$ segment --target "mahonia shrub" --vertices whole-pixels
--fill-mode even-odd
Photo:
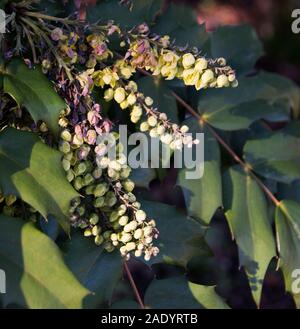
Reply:
[[[0,171],[0,243],[8,230],[12,235],[23,230],[27,238],[18,240],[25,259],[29,257],[46,271],[54,266],[59,278],[56,286],[65,286],[66,292],[52,290],[52,282],[45,279],[51,295],[45,305],[51,307],[106,307],[112,303],[118,304],[118,285],[123,264],[140,306],[167,307],[168,300],[175,300],[173,307],[181,307],[181,297],[176,295],[176,285],[185,286],[189,307],[229,307],[210,285],[206,286],[197,274],[203,261],[211,258],[214,245],[207,237],[206,231],[215,232],[212,219],[217,209],[225,214],[239,251],[239,261],[248,278],[254,302],[259,307],[263,282],[270,261],[277,256],[285,278],[286,290],[293,294],[290,276],[300,257],[298,223],[300,208],[296,200],[284,200],[295,186],[289,184],[300,178],[297,124],[299,92],[296,86],[286,79],[266,73],[248,75],[261,53],[261,46],[254,33],[247,27],[218,30],[209,35],[197,24],[191,10],[173,4],[164,13],[161,1],[101,1],[94,7],[88,8],[87,20],[79,20],[76,8],[70,3],[52,8],[47,1],[29,1],[15,2],[5,1],[6,33],[1,35]],[[131,130],[147,133],[150,139],[156,138],[172,151],[192,148],[200,142],[189,133],[205,132],[204,177],[193,180],[186,179],[184,168],[179,170],[178,181],[185,202],[186,214],[166,204],[156,203],[144,191],[140,200],[134,189],[147,186],[147,172],[152,180],[158,173],[162,178],[166,172],[149,168],[140,172],[140,181],[136,177],[138,170],[130,168],[116,129],[124,117]],[[154,279],[147,291],[143,302],[136,288],[127,263],[131,256],[143,259],[149,264],[171,265],[167,272],[178,266],[184,268],[188,276],[171,276],[162,280]],[[4,296],[2,304],[16,303],[28,307],[41,307],[35,303],[38,292],[24,291],[17,281],[15,289],[30,297],[23,301]],[[36,267],[24,268],[20,265],[20,271],[44,281]],[[277,249],[269,217],[276,207]],[[249,47],[236,52],[231,48],[238,47],[238,35],[249,40]],[[287,125],[281,130],[270,133],[271,123],[282,119]],[[233,159],[221,161],[218,143],[225,148]],[[4,250],[0,256],[7,268],[12,256]],[[166,289],[172,290],[174,294],[161,301],[158,294]],[[40,257],[45,247],[56,256],[47,260]],[[38,252],[33,256],[23,244],[26,239]],[[111,132],[115,142],[105,142],[100,138]],[[114,146],[117,156],[112,160],[106,153]],[[252,126],[253,132],[242,138],[239,134]],[[271,181],[278,185],[278,197],[270,187]],[[235,136],[240,140],[246,140],[242,146],[234,144]],[[181,19],[186,25],[187,31],[180,31]],[[291,248],[299,257],[289,258]],[[79,275],[80,267],[84,268],[85,276]],[[181,107],[178,116],[175,99]],[[65,258],[63,262],[60,249],[64,250]],[[94,279],[98,272],[101,276],[100,280]],[[60,232],[58,222],[65,232]],[[224,173],[221,178],[221,165]]]

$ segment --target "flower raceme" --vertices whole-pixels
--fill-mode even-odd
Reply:
[[[60,151],[64,154],[62,161],[68,180],[85,198],[77,198],[72,201],[70,212],[70,219],[73,226],[83,229],[85,237],[93,237],[96,245],[102,245],[109,253],[119,246],[122,256],[129,257],[129,252],[133,252],[137,257],[142,256],[147,260],[158,254],[158,248],[153,245],[153,241],[158,235],[154,219],[149,220],[133,193],[134,183],[129,178],[131,169],[126,164],[126,158],[123,154],[121,144],[117,145],[118,157],[112,161],[107,157],[97,155],[105,155],[110,145],[102,144],[96,145],[94,135],[97,136],[103,128],[103,121],[99,111],[99,107],[95,104],[92,109],[82,116],[76,126],[68,125],[61,133]],[[89,136],[90,131],[94,132],[92,140]],[[86,120],[82,120],[85,115]]]
[[[122,110],[129,109],[130,113],[130,120],[134,123],[138,123],[144,114],[147,119],[140,124],[140,130],[143,132],[149,132],[150,137],[159,137],[162,143],[169,145],[171,149],[181,149],[183,145],[188,145],[190,147],[199,142],[196,140],[193,141],[191,136],[187,136],[188,128],[187,126],[180,127],[176,124],[171,123],[168,119],[167,115],[153,107],[153,99],[138,91],[138,86],[134,81],[124,82],[115,70],[109,69],[109,72],[106,67],[106,71],[112,76],[104,81],[103,76],[103,71],[96,71],[93,76],[96,81],[95,85],[102,87],[108,84],[109,88],[104,91],[104,99],[108,102],[112,100],[118,103]]]
[[[122,145],[118,143],[119,155],[116,159],[112,160],[105,156],[108,146],[104,144],[96,145],[97,136],[103,133],[99,126],[103,119],[96,104],[84,114],[83,114],[76,126],[68,123],[61,135],[62,141],[60,149],[64,153],[63,164],[68,179],[73,185],[84,197],[73,200],[70,210],[70,216],[73,226],[83,228],[85,237],[93,237],[96,245],[103,245],[107,251],[111,251],[118,247],[122,255],[127,258],[133,253],[138,257],[143,255],[146,261],[153,257],[160,251],[153,244],[154,240],[159,236],[154,219],[148,219],[140,204],[133,193],[134,184],[129,177],[131,169],[126,164],[126,159],[122,151]],[[143,119],[139,126],[140,131],[149,133],[150,137],[159,137],[162,143],[168,144],[171,149],[181,149],[185,144],[189,147],[199,142],[186,134],[190,128],[186,126],[179,126],[169,121],[166,114],[153,106],[153,99],[139,92],[137,83],[131,80],[137,69],[145,69],[149,71],[155,76],[160,76],[168,80],[176,78],[180,79],[188,86],[194,86],[197,90],[205,88],[237,87],[237,81],[233,70],[226,63],[225,59],[221,58],[216,60],[208,59],[190,52],[184,53],[169,49],[169,37],[163,37],[154,46],[149,40],[143,39],[130,42],[125,58],[116,60],[114,64],[99,68],[97,63],[102,63],[112,54],[108,49],[105,38],[94,35],[90,35],[85,39],[88,43],[86,49],[90,49],[90,54],[85,56],[87,69],[76,76],[82,90],[82,97],[90,97],[91,90],[95,88],[104,89],[104,101],[109,102],[113,101],[118,104],[121,110],[129,110],[131,122],[137,123]],[[69,121],[65,116],[64,120]]]
[[[171,42],[169,37],[152,35],[148,26],[143,24],[129,31],[122,31],[118,26],[111,23],[102,26],[90,25],[75,21],[68,25],[68,19],[62,26],[53,28],[53,18],[47,26],[46,15],[39,16],[22,17],[22,25],[32,32],[33,37],[27,42],[31,45],[34,62],[40,62],[44,73],[54,82],[57,91],[67,104],[67,108],[61,115],[59,122],[61,129],[61,137],[58,148],[63,153],[62,163],[67,179],[82,196],[72,200],[70,207],[70,220],[72,225],[82,229],[84,236],[93,238],[96,245],[101,245],[109,252],[118,247],[123,257],[128,258],[132,253],[138,257],[143,255],[146,261],[160,252],[154,243],[159,233],[154,219],[148,217],[134,195],[134,184],[130,177],[131,168],[127,166],[121,143],[117,144],[118,156],[112,160],[105,156],[110,144],[96,143],[98,137],[112,130],[112,122],[103,116],[100,105],[94,100],[94,93],[99,92],[98,88],[102,89],[104,101],[117,103],[119,108],[130,112],[130,120],[143,132],[149,133],[150,137],[158,137],[162,143],[168,144],[172,150],[179,150],[185,145],[191,147],[199,142],[188,135],[188,126],[180,126],[170,121],[165,113],[156,108],[153,100],[139,91],[137,83],[133,80],[136,71],[143,69],[158,77],[168,80],[181,79],[186,86],[193,86],[198,90],[206,88],[234,87],[238,84],[234,72],[224,58],[211,59],[205,57],[196,49],[189,50],[177,47]],[[118,35],[123,53],[122,58],[109,49],[109,36],[114,33]],[[23,33],[24,38],[28,37],[29,33]],[[7,199],[9,203],[15,200]]]
[[[154,76],[162,75],[167,81],[176,78],[183,80],[184,84],[188,86],[194,86],[198,90],[205,88],[237,87],[238,83],[235,76],[235,73],[231,67],[226,65],[226,61],[224,58],[212,59],[207,59],[199,54],[176,52],[176,51],[163,46],[163,42],[156,41],[155,46],[150,46],[150,43],[145,40],[140,40],[134,42],[130,47],[125,57],[126,57],[133,67],[145,69],[152,72]]]

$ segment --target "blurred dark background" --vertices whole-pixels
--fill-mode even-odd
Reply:
[[[205,22],[207,30],[212,30],[221,25],[234,25],[244,23],[248,23],[252,25],[263,42],[265,50],[265,55],[257,64],[258,67],[270,71],[279,73],[288,77],[300,84],[300,34],[294,34],[291,30],[291,26],[293,19],[291,15],[293,9],[300,8],[300,0],[173,0],[169,2],[182,3],[191,6],[196,10],[199,22],[200,24]]]

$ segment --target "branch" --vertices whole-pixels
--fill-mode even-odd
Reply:
[[[129,268],[126,261],[124,263],[124,268],[128,277],[129,280],[132,287],[137,300],[139,304],[141,309],[145,309],[145,307],[143,303],[142,299],[138,290],[135,283]]]
[[[281,207],[281,203],[273,194],[269,189],[259,178],[253,171],[250,165],[241,159],[235,152],[222,138],[215,130],[206,120],[203,116],[202,116],[196,111],[184,100],[177,94],[173,91],[170,92],[178,102],[190,113],[196,118],[201,126],[206,125],[206,126],[217,141],[221,144],[237,163],[239,163],[244,169],[257,183],[265,193],[275,205],[277,207]],[[142,69],[138,69],[141,73],[148,76],[152,76],[152,74]]]

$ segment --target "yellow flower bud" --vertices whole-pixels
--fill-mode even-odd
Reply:
[[[172,66],[172,68],[173,68],[177,66],[177,62],[179,58],[180,57],[175,54],[175,53],[171,51],[166,51],[168,52],[164,53],[162,57],[163,61],[164,61],[168,63],[168,65]]]
[[[162,125],[161,125],[157,127],[156,131],[158,135],[162,135],[165,131],[165,127]]]
[[[154,138],[157,137],[158,137],[157,129],[156,128],[152,128],[149,133],[150,137]]]
[[[169,66],[166,65],[161,68],[161,72],[162,76],[166,77],[166,80],[170,80],[174,79],[174,78],[176,75],[177,71],[177,67],[173,68],[172,68]]]
[[[157,120],[155,116],[150,116],[147,121],[149,125],[150,126],[152,127],[156,126],[157,122]]]
[[[92,233],[95,237],[96,236],[101,232],[101,227],[99,226],[94,226],[92,229]]]
[[[129,105],[134,105],[136,102],[136,96],[132,93],[127,97],[127,101]]]
[[[91,236],[92,234],[91,228],[90,230],[89,228],[84,231],[84,236],[87,237]]]
[[[142,122],[140,126],[141,133],[142,132],[144,132],[148,130],[149,128],[149,126],[147,122]]]
[[[115,90],[114,94],[114,98],[116,102],[120,104],[121,103],[125,100],[126,96],[126,93],[124,88],[120,87],[119,87]]]
[[[188,53],[186,54],[184,54],[182,58],[182,64],[185,69],[188,68],[189,68],[195,63],[195,59],[193,55],[194,54]]]
[[[185,69],[182,74],[183,82],[184,80],[185,85],[195,85],[196,83],[199,79],[199,72],[193,69]]]
[[[217,86],[220,87],[225,87],[229,86],[229,82],[227,76],[225,74],[221,74],[223,75],[218,76],[217,81]]]
[[[107,101],[109,101],[113,99],[114,95],[114,90],[112,88],[108,88],[110,89],[105,90],[104,95],[104,99]]]
[[[72,136],[70,132],[69,131],[65,129],[65,131],[64,129],[61,133],[61,138],[65,141],[70,142],[72,140]]]
[[[173,139],[172,135],[167,133],[167,134],[162,135],[160,138],[161,142],[168,145],[169,144],[171,143]]]
[[[95,240],[94,240],[96,245],[101,245],[103,243],[104,239],[101,235],[97,235],[95,238]]]
[[[125,226],[127,223],[129,219],[128,216],[122,216],[121,218],[120,216],[119,223],[121,226]]]
[[[148,106],[152,106],[153,102],[153,99],[151,97],[147,96],[145,99],[145,104]]]
[[[208,69],[202,74],[201,79],[202,84],[206,85],[214,79],[214,74],[212,70]]]
[[[139,106],[135,105],[135,107],[134,105],[131,113],[132,116],[140,117],[142,114],[142,108]]]
[[[217,63],[221,66],[225,66],[226,64],[226,59],[222,57],[220,57],[219,59],[218,57]]]
[[[129,81],[128,86],[127,84],[128,89],[132,91],[133,92],[137,92],[138,88],[137,84],[135,84],[137,83],[133,81]]]
[[[152,234],[153,230],[154,229],[150,226],[148,226],[143,229],[145,237],[146,236],[150,236]]]
[[[146,218],[146,213],[142,210],[138,210],[135,214],[136,219],[139,221],[144,221]]]
[[[195,63],[194,69],[199,72],[201,72],[207,68],[208,64],[207,60],[204,58],[198,58]]]
[[[132,114],[130,118],[131,122],[136,123],[139,121],[140,117],[138,116],[134,116]]]
[[[136,248],[136,244],[134,242],[130,242],[125,245],[127,251],[129,252],[135,249]]]
[[[110,238],[111,238],[112,241],[114,241],[118,240],[118,237],[116,233],[112,233]]]
[[[127,100],[125,99],[124,101],[120,103],[120,107],[122,110],[127,108],[129,105]]]
[[[230,74],[228,77],[229,82],[233,82],[234,81],[236,77],[235,78],[235,74]]]
[[[120,252],[122,256],[125,256],[127,252],[126,248],[127,247],[123,246],[120,248]]]
[[[131,231],[131,227],[130,223],[125,225],[123,230],[125,230],[123,231],[127,233]]]
[[[180,129],[181,132],[183,133],[187,133],[189,131],[189,127],[185,125],[183,125]]]
[[[107,73],[103,75],[103,78],[102,78],[105,84],[110,84],[110,83],[112,80],[112,75],[108,73]]]
[[[83,138],[79,136],[75,135],[74,134],[73,140],[73,144],[77,145],[78,146],[82,145],[83,143]]]
[[[164,121],[168,119],[166,113],[160,113],[159,118],[159,119]]]
[[[125,79],[129,79],[132,75],[132,70],[128,67],[124,67],[121,69],[121,73],[122,75]]]
[[[129,242],[132,238],[132,235],[129,233],[124,233],[121,238],[121,242],[125,243]]]
[[[139,228],[140,229],[137,229],[134,233],[134,237],[137,241],[138,240],[142,237],[143,233],[143,230]]]

